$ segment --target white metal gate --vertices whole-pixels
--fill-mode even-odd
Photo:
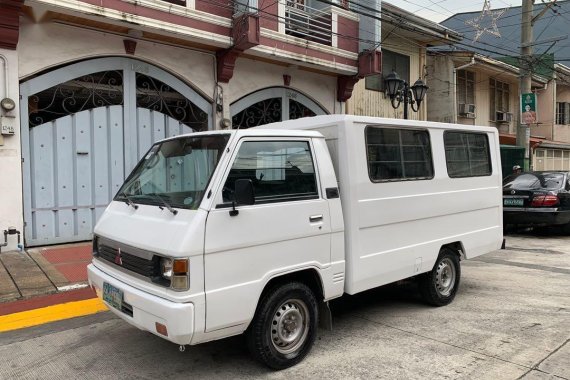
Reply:
[[[91,60],[64,67],[27,81],[21,84],[22,147],[24,163],[24,195],[25,245],[30,246],[89,240],[96,222],[128,174],[152,143],[162,138],[197,130],[212,129],[212,107],[210,102],[175,77],[153,66],[133,59],[116,57]]]

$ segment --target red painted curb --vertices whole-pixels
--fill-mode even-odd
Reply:
[[[96,293],[91,288],[87,287],[87,288],[80,289],[63,292],[49,295],[36,297],[30,299],[15,301],[7,303],[0,303],[0,316],[31,310],[64,303],[89,299],[96,298]]]

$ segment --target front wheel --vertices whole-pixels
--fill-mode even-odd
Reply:
[[[292,282],[270,289],[262,299],[246,335],[248,347],[254,358],[273,369],[285,369],[298,363],[308,354],[315,340],[318,323],[318,312],[317,301],[311,289],[302,283]]]
[[[419,289],[423,299],[429,304],[436,306],[442,306],[450,304],[453,300],[459,287],[461,271],[458,255],[454,251],[449,248],[442,248],[432,271],[422,274],[419,280]]]

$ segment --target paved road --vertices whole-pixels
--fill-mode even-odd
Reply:
[[[414,283],[386,287],[357,296],[343,298],[333,304],[334,332],[321,331],[311,354],[298,366],[279,372],[272,372],[250,360],[240,336],[189,348],[181,354],[178,347],[152,335],[135,329],[106,313],[0,334],[0,379],[51,379],[84,378],[113,379],[197,378],[344,379],[366,379],[375,378],[398,379],[570,379],[570,236],[508,236],[506,249],[463,263],[462,284],[454,304],[441,308],[426,307],[418,300]]]

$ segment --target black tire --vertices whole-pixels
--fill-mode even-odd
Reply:
[[[298,282],[291,282],[270,288],[264,295],[260,301],[253,320],[246,333],[247,345],[253,357],[270,368],[278,370],[290,367],[298,363],[308,354],[315,340],[318,326],[318,308],[317,301],[313,292],[308,286]],[[275,326],[281,327],[280,332]]]
[[[422,274],[419,278],[419,287],[420,293],[425,302],[434,306],[444,306],[450,304],[454,299],[459,287],[461,273],[460,262],[457,253],[449,248],[443,247],[433,268],[430,272]]]

